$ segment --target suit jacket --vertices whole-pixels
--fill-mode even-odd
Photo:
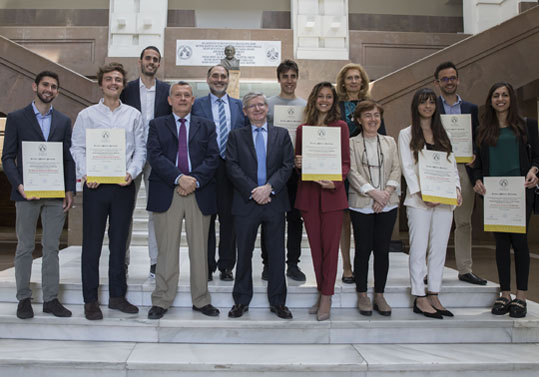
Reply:
[[[152,168],[149,180],[149,189],[147,205],[147,211],[164,212],[169,210],[176,187],[174,180],[182,173],[176,165],[176,160],[178,152],[178,133],[173,114],[153,119],[150,123],[147,148],[148,152],[148,160]],[[216,141],[215,126],[212,122],[200,117],[191,116],[188,142],[191,165],[191,172],[187,174],[197,179],[199,186],[195,191],[197,203],[202,213],[208,215],[216,213],[216,188],[214,175],[219,163],[219,152]]]
[[[348,174],[350,167],[350,161],[349,132],[348,125],[341,120],[328,125],[328,127],[340,127],[341,131],[341,153],[342,175],[342,181],[334,181],[335,189],[322,189],[318,183],[311,181],[305,181],[299,180],[295,206],[298,209],[302,211],[309,211],[313,200],[317,200],[320,194],[320,204],[321,212],[327,212],[346,209],[348,208],[348,204],[344,182]],[[297,130],[296,139],[296,154],[301,154],[302,148],[302,130],[305,125],[300,125]]]
[[[251,126],[232,130],[229,136],[226,151],[226,165],[229,178],[234,187],[232,210],[232,215],[249,215],[258,205],[251,197],[251,191],[258,186],[257,179],[257,159],[255,147],[253,141]],[[289,210],[290,206],[287,189],[287,182],[292,172],[294,156],[293,149],[289,134],[286,129],[268,124],[266,162],[267,182],[272,186],[274,194],[270,203],[263,206],[276,212],[285,212]]]
[[[43,133],[34,113],[32,104],[21,109],[8,114],[6,124],[2,160],[3,168],[8,179],[12,185],[11,200],[18,201],[26,200],[18,193],[17,187],[23,183],[22,164],[22,141],[36,141],[63,142],[63,157],[64,179],[65,191],[72,191],[75,195],[76,185],[75,164],[70,152],[71,142],[71,120],[65,115],[53,108],[52,113],[51,127],[48,140],[45,140]]]
[[[243,106],[241,101],[232,97],[228,96],[229,102],[231,122],[231,131],[238,128],[244,127],[248,122],[243,112]],[[196,99],[192,109],[192,114],[196,116],[202,117],[210,120],[214,122],[210,94],[207,95],[207,96]]]
[[[156,91],[154,109],[154,118],[171,114],[172,110],[167,100],[169,93],[170,86],[166,83],[156,79]],[[121,94],[120,98],[122,102],[137,109],[137,110],[141,111],[140,89],[140,78],[129,82]]]
[[[479,126],[478,113],[478,109],[477,105],[471,103],[466,101],[462,101],[460,106],[461,110],[461,114],[470,114],[471,116],[472,130],[472,134],[474,154],[478,155],[477,153],[475,142],[475,138],[478,126]],[[440,96],[437,100],[437,104],[440,114],[445,114],[445,109],[443,105],[442,97]],[[469,167],[470,166],[465,166],[469,178],[473,185],[473,168]]]
[[[369,177],[370,173],[368,167],[362,163],[364,151],[364,143],[363,132],[358,135],[350,139],[350,151],[351,167],[348,176],[348,180],[350,184],[348,201],[350,208],[359,208],[372,207],[373,203],[373,199],[367,194],[363,192],[365,185],[370,184]],[[401,172],[397,146],[395,140],[390,136],[379,135],[380,149],[383,156],[383,174],[382,181],[384,185],[379,188],[382,189],[386,186],[392,186],[396,188],[391,195],[388,205],[399,205],[399,189],[401,178]]]

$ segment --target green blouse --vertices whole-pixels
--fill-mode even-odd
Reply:
[[[504,128],[501,128],[498,140],[495,146],[489,146],[489,176],[521,176],[519,154],[519,144],[515,133],[508,127]]]

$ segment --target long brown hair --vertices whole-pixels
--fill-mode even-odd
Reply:
[[[412,122],[411,128],[412,134],[410,143],[410,147],[413,152],[416,163],[418,160],[418,153],[424,148],[426,143],[420,123],[421,121],[421,117],[418,110],[418,106],[423,103],[430,100],[434,101],[437,104],[431,120],[431,128],[433,135],[434,145],[434,149],[438,151],[446,151],[448,159],[452,150],[452,146],[449,138],[442,124],[438,107],[436,94],[431,88],[421,88],[414,95],[411,106]]]
[[[349,63],[342,68],[337,75],[336,82],[336,90],[338,97],[339,101],[348,101],[348,95],[345,89],[345,77],[349,70],[356,69],[360,72],[362,82],[358,96],[359,100],[370,99],[369,90],[369,85],[370,81],[367,73],[364,68],[360,65],[355,63]]]
[[[496,111],[495,110],[492,105],[492,98],[494,91],[502,87],[506,87],[509,94],[510,103],[507,118],[508,126],[515,134],[519,139],[520,137],[525,144],[527,141],[527,136],[524,119],[520,116],[516,94],[511,84],[507,82],[500,82],[493,84],[489,91],[485,103],[485,111],[482,117],[477,133],[476,144],[480,147],[484,145],[492,146],[496,145],[500,133],[500,129]]]
[[[337,95],[334,87],[331,83],[326,81],[327,82],[321,82],[315,85],[312,90],[308,98],[306,106],[304,112],[304,118],[305,124],[312,125],[318,124],[319,112],[316,107],[316,103],[318,96],[320,92],[323,88],[330,88],[332,92],[333,96],[333,103],[325,118],[325,123],[328,124],[333,123],[340,120],[340,112],[338,104]]]

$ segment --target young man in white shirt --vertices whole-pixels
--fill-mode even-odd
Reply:
[[[83,110],[78,114],[73,131],[71,152],[76,163],[77,175],[83,178],[83,219],[82,274],[83,294],[85,305],[85,317],[89,320],[97,320],[103,318],[98,301],[99,273],[99,262],[107,219],[109,220],[109,269],[108,273],[110,297],[108,307],[127,313],[138,313],[138,308],[127,301],[125,297],[127,289],[125,266],[126,243],[133,212],[135,199],[135,188],[133,181],[142,171],[146,158],[146,147],[141,113],[133,107],[121,103],[120,95],[126,83],[126,73],[122,65],[117,63],[110,63],[100,68],[98,74],[98,82],[104,96],[98,103]],[[100,129],[104,130],[118,128],[125,130],[126,162],[125,182],[118,184],[103,184],[87,181],[86,156],[86,129]]]

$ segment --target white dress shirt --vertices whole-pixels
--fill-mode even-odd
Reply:
[[[140,93],[141,111],[144,128],[145,141],[147,142],[148,135],[149,131],[149,123],[155,116],[155,105],[156,87],[155,83],[150,89],[146,87],[139,77],[139,87]]]
[[[126,148],[126,170],[131,176],[133,180],[141,173],[146,159],[146,147],[141,113],[133,107],[120,103],[120,106],[112,111],[108,106],[104,105],[102,98],[98,104],[89,107],[81,111],[78,115],[74,125],[72,136],[72,145],[70,150],[77,167],[77,177],[82,177],[86,175],[86,129],[101,129],[120,128],[125,130]]]

